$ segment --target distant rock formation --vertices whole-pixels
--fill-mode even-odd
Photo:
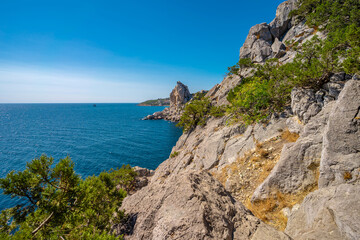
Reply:
[[[188,89],[188,87],[179,81],[178,80],[177,84],[170,94],[170,107],[174,109],[178,109],[183,107],[184,104],[188,102],[191,98],[192,97]]]
[[[192,96],[187,86],[182,83],[178,80],[177,84],[170,94],[170,107],[168,108],[163,109],[165,110],[159,112],[155,112],[154,114],[146,116],[143,120],[158,120],[163,119],[175,122],[179,121],[183,111],[184,106],[187,102],[191,100]]]
[[[148,100],[144,102],[139,103],[138,106],[170,106],[170,98],[157,98],[159,99],[152,100]]]

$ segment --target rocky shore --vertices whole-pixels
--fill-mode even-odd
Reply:
[[[192,96],[187,86],[182,83],[178,81],[177,84],[170,94],[170,106],[169,108],[165,108],[163,111],[157,112],[151,115],[149,115],[143,118],[143,120],[158,120],[162,119],[167,120],[174,122],[180,121],[179,120],[183,111],[184,105],[191,100]]]
[[[288,110],[272,116],[266,124],[260,123],[247,126],[241,123],[228,124],[228,117],[210,118],[204,126],[198,126],[193,130],[182,135],[172,150],[173,154],[156,169],[154,173],[148,174],[136,192],[125,198],[121,208],[129,214],[128,222],[114,226],[114,231],[118,234],[125,234],[125,239],[298,239],[346,239],[353,240],[360,239],[360,76],[339,72],[331,76],[329,81],[318,90],[307,88],[294,88],[291,94],[291,105]],[[248,36],[240,51],[240,58],[250,58],[260,65],[268,58],[278,58],[281,63],[291,62],[297,51],[285,48],[285,41],[301,44],[314,36],[325,37],[322,33],[306,26],[304,22],[296,22],[289,17],[289,12],[294,9],[296,0],[289,0],[279,5],[275,18],[270,24],[262,23],[251,28]],[[174,121],[179,119],[183,107],[192,97],[186,86],[179,82],[170,96],[170,108],[146,117],[146,119],[164,119]],[[214,105],[227,105],[226,94],[242,80],[237,76],[229,76],[212,88],[206,95]]]

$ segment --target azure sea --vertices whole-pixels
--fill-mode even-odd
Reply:
[[[55,162],[69,155],[75,164],[75,171],[84,178],[91,175],[97,175],[101,172],[120,167],[124,164],[154,169],[162,162],[169,157],[172,148],[182,132],[174,123],[162,120],[146,121],[140,120],[145,116],[161,110],[165,107],[144,107],[133,104],[9,104],[0,104],[0,178],[4,177],[12,170],[19,171],[24,170],[27,162],[43,154],[54,157]],[[0,210],[13,206],[17,200],[1,194],[0,199]]]

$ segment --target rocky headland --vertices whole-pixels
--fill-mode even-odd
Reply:
[[[138,106],[169,106],[170,104],[170,98],[160,98],[153,100],[149,100],[139,103]]]
[[[286,110],[277,114],[273,114],[264,122],[247,125],[240,122],[230,123],[230,116],[210,117],[204,126],[199,126],[183,134],[173,148],[171,156],[166,160],[151,174],[145,171],[137,191],[125,198],[121,208],[129,215],[127,222],[113,227],[116,234],[124,234],[126,239],[302,239],[360,239],[360,76],[338,72],[331,75],[328,80],[317,89],[311,88],[294,88],[291,92],[291,102]],[[288,15],[296,6],[296,0],[288,0],[278,6],[275,19],[269,24],[263,23],[251,28],[244,44],[240,50],[240,58],[250,58],[254,63],[262,64],[269,59],[277,58],[281,64],[293,61],[297,50],[288,46],[295,44],[299,46],[316,36],[321,39],[327,38],[325,34],[307,26],[304,21],[296,21]],[[147,119],[163,119],[176,121],[180,118],[183,107],[192,97],[187,87],[179,82],[170,96],[170,107],[161,112],[148,116]],[[214,105],[229,105],[227,98],[228,92],[241,82],[242,76],[233,75],[225,77],[221,83],[214,86],[206,95]],[[252,74],[251,69],[244,73],[244,77]]]
[[[151,115],[149,115],[143,118],[143,120],[158,120],[162,119],[171,121],[175,122],[179,121],[180,118],[183,112],[183,109],[186,103],[190,101],[192,97],[192,95],[189,90],[188,87],[179,81],[178,81],[175,87],[170,94],[169,103],[170,107],[169,108],[165,108],[163,111],[157,112]]]

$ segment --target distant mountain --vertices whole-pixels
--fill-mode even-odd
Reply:
[[[159,99],[152,100],[148,100],[144,102],[138,104],[138,106],[169,106],[170,104],[170,98],[157,98]]]

